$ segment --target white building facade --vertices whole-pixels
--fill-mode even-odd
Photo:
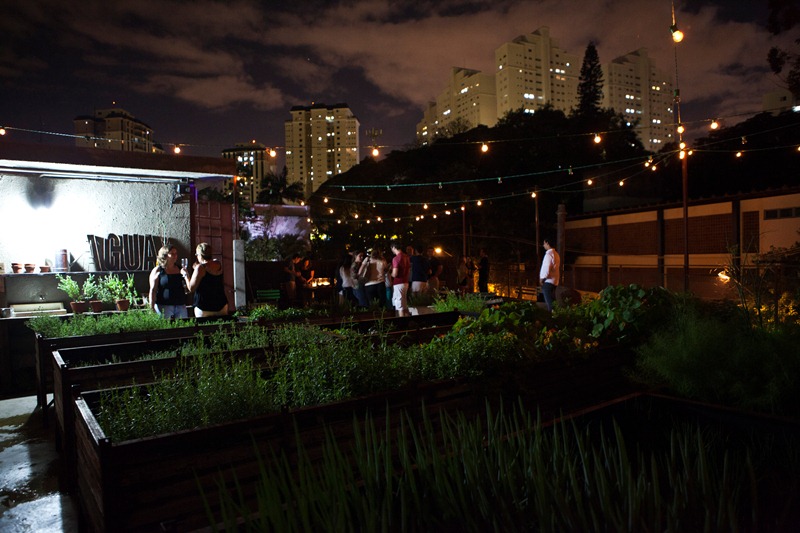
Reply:
[[[360,123],[346,104],[327,105],[323,104],[315,104],[311,106],[296,106],[291,109],[291,119],[285,122],[285,135],[287,178],[288,183],[301,182],[307,199],[312,194],[326,181],[336,175],[345,172],[357,164],[360,159]]]
[[[93,148],[143,153],[164,152],[161,148],[153,144],[154,132],[148,125],[137,119],[129,112],[120,108],[95,110],[94,115],[84,115],[74,118],[74,123],[76,138],[76,147]]]
[[[583,57],[560,49],[546,27],[541,27],[532,33],[519,36],[495,49],[495,73],[491,75],[464,68],[453,68],[448,85],[437,98],[426,107],[416,132],[418,142],[424,144],[437,136],[450,136],[448,124],[457,121],[476,127],[480,125],[493,126],[500,117],[517,110],[532,113],[548,105],[569,115],[579,102],[578,88]],[[603,67],[603,106],[612,108],[638,126],[639,137],[645,148],[655,152],[674,139],[673,101],[672,80],[649,58],[644,48],[614,59]]]

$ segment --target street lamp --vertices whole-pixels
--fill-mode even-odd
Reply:
[[[683,32],[678,29],[675,16],[675,9],[674,0],[672,0],[672,23],[670,30],[674,44],[675,79],[674,100],[674,113],[679,146],[681,166],[682,188],[683,230],[683,280],[684,292],[689,292],[689,250],[688,211],[688,173],[687,160],[683,135],[685,129],[681,121],[680,104],[681,103],[680,94],[678,70],[678,61],[677,44],[683,41],[684,36]]]

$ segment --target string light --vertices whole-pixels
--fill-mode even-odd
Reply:
[[[593,185],[593,181],[591,178],[587,180],[587,185],[591,186]]]
[[[0,136],[2,136],[6,135],[6,129],[4,127],[0,127]]]
[[[487,145],[484,141],[481,146],[481,152],[484,153],[488,152],[489,148],[488,143]]]
[[[713,119],[710,124],[710,129],[713,130],[717,130],[719,127],[719,122],[715,119]]]
[[[481,206],[482,204],[482,200],[477,200],[476,204],[477,206]]]
[[[741,158],[743,154],[743,152],[742,151],[738,151],[735,156],[737,157],[735,158]]]
[[[601,136],[599,134],[595,134],[593,140],[595,144],[599,144],[602,140]]]
[[[681,123],[679,123],[677,127],[677,133],[682,134],[685,132],[685,128],[683,124]]]
[[[180,146],[179,145],[175,145],[173,149],[174,154],[180,154],[181,152],[182,151]]]

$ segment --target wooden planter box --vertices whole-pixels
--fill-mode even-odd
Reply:
[[[37,406],[47,413],[47,394],[52,391],[53,376],[50,358],[53,351],[63,348],[104,345],[135,341],[149,342],[170,339],[189,339],[199,332],[206,331],[210,328],[217,328],[221,327],[234,328],[238,326],[236,322],[231,322],[220,324],[200,324],[183,328],[175,328],[126,332],[110,334],[64,337],[45,337],[36,333],[36,355],[35,359],[37,394]],[[47,423],[48,417],[43,415],[43,421]]]
[[[175,369],[182,356],[72,367],[66,361],[86,361],[92,359],[102,359],[110,353],[119,354],[127,349],[130,355],[136,355],[135,350],[140,349],[139,354],[154,350],[163,350],[179,347],[184,339],[170,339],[151,343],[141,342],[113,345],[71,348],[53,351],[53,370],[54,382],[53,405],[56,418],[55,438],[56,448],[60,451],[67,488],[74,488],[75,471],[74,398],[83,390],[90,390],[129,386],[136,384],[142,385],[154,382],[161,374]],[[229,355],[234,358],[250,356],[258,365],[259,357],[263,362],[263,349],[256,348],[233,352]]]
[[[150,383],[162,372],[174,369],[178,361],[178,356],[153,360],[136,360],[114,363],[85,364],[106,360],[112,355],[122,358],[134,358],[148,352],[177,349],[190,338],[176,338],[128,342],[95,346],[82,346],[58,349],[52,352],[53,404],[56,420],[56,447],[61,451],[64,463],[65,477],[68,483],[74,480],[75,461],[74,426],[74,409],[72,405],[75,396],[82,390],[91,390]],[[442,313],[427,320],[401,320],[391,328],[416,326],[420,329],[392,330],[386,337],[388,341],[406,345],[426,343],[436,336],[446,334],[453,325],[438,325],[428,326],[428,324],[453,323],[457,320],[458,314]],[[263,353],[261,349],[252,349],[235,352],[232,356],[250,356],[256,359]],[[376,326],[374,320],[357,322],[353,326],[368,331]],[[340,327],[340,323],[327,323],[319,326]]]
[[[353,438],[353,419],[370,412],[376,420],[376,427],[385,427],[385,413],[389,407],[393,428],[399,423],[399,411],[404,410],[419,418],[423,407],[433,420],[444,410],[476,414],[485,411],[485,402],[516,401],[519,394],[530,409],[560,415],[568,411],[607,401],[633,390],[622,375],[621,365],[630,360],[630,354],[608,353],[577,361],[549,361],[533,365],[523,373],[480,379],[475,382],[458,380],[427,384],[387,393],[172,434],[118,443],[107,438],[92,413],[92,407],[97,403],[100,391],[87,392],[74,401],[77,469],[77,480],[82,512],[91,531],[150,531],[164,528],[185,531],[208,526],[198,485],[214,507],[218,501],[218,488],[215,480],[225,471],[230,488],[233,482],[229,472],[234,472],[245,493],[251,496],[258,473],[256,447],[263,458],[270,458],[272,452],[285,451],[291,458],[296,452],[295,430],[311,459],[320,456],[326,427],[335,434],[338,444],[346,447]]]
[[[99,391],[87,393],[76,399],[77,482],[82,516],[89,531],[189,531],[209,526],[199,486],[216,512],[219,499],[218,479],[223,474],[229,490],[234,488],[232,471],[247,496],[254,498],[254,486],[259,474],[257,450],[266,461],[273,452],[286,452],[290,459],[295,455],[298,438],[311,459],[320,456],[326,427],[335,435],[340,445],[346,446],[353,438],[353,418],[368,413],[374,415],[377,427],[385,427],[387,407],[391,412],[390,423],[399,426],[399,410],[405,410],[413,417],[419,417],[423,403],[427,412],[436,413],[443,409],[476,412],[485,406],[471,385],[461,381],[447,381],[315,407],[306,408],[183,432],[117,443],[107,438],[92,413],[92,407],[98,400]]]

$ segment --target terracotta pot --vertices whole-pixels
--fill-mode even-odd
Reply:
[[[99,313],[103,311],[104,305],[102,301],[98,300],[91,300],[89,303],[93,313]]]
[[[13,274],[14,273],[21,273],[23,268],[21,263],[12,263],[11,265]]]
[[[118,311],[128,311],[130,306],[130,301],[126,299],[118,299],[120,300],[116,300],[116,307]]]
[[[51,272],[51,266],[47,265],[43,265],[39,267],[39,271],[42,273],[47,273]]]
[[[89,303],[84,301],[70,301],[70,306],[74,314],[78,314],[87,312],[89,308]]]
[[[24,266],[26,274],[27,273],[31,273],[35,270],[36,266],[35,264],[25,264]]]

